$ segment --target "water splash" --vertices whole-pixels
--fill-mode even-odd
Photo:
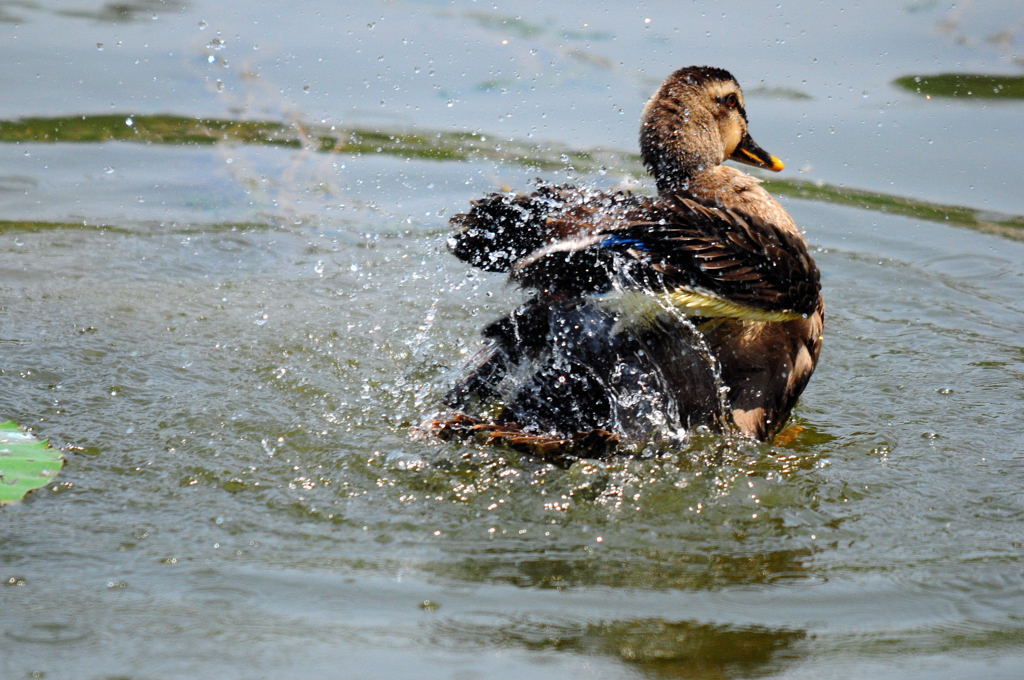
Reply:
[[[609,292],[560,301],[534,298],[504,318],[487,326],[485,337],[503,324],[509,339],[487,343],[465,366],[460,379],[444,401],[481,422],[513,423],[527,433],[571,439],[587,432],[609,431],[637,450],[653,443],[681,445],[700,427],[734,435],[728,387],[723,380],[720,363],[702,330],[682,310],[652,292],[650,284],[634,279],[625,263],[615,260],[608,264],[613,286]],[[579,193],[585,201],[590,192],[584,190]],[[612,213],[616,206],[605,206]]]

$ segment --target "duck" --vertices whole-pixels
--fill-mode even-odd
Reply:
[[[672,72],[642,109],[639,142],[642,159],[656,186],[656,195],[541,182],[529,193],[495,192],[471,203],[469,211],[453,216],[447,245],[453,256],[483,271],[502,273],[525,293],[526,301],[482,329],[483,346],[442,399],[448,412],[431,423],[432,432],[445,439],[472,438],[540,453],[572,456],[601,454],[672,433],[701,431],[733,433],[765,442],[781,431],[816,367],[822,347],[825,308],[818,269],[798,224],[756,177],[724,162],[732,161],[775,172],[785,169],[783,162],[760,147],[751,137],[744,94],[736,78],[724,68],[690,65]]]

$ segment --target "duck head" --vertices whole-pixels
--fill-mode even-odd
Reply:
[[[670,75],[646,105],[642,118],[640,144],[644,161],[654,177],[661,192],[685,189],[692,177],[716,167],[728,159],[775,171],[781,171],[785,165],[754,142],[749,133],[743,93],[736,79],[727,70],[706,66],[690,66],[678,70]]]

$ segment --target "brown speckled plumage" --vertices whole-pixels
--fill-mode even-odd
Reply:
[[[471,435],[534,451],[607,450],[610,442],[647,437],[659,409],[671,411],[670,425],[732,429],[764,440],[783,426],[815,367],[820,353],[824,310],[817,269],[796,223],[755,177],[721,163],[730,159],[778,171],[783,164],[757,146],[749,136],[742,92],[730,73],[713,67],[689,67],[673,72],[644,108],[640,137],[641,151],[659,189],[656,197],[541,184],[531,195],[496,193],[475,202],[469,212],[454,217],[449,247],[458,258],[489,271],[505,272],[532,295],[524,305],[483,329],[488,343],[468,372],[450,391],[445,400],[458,414],[434,423],[439,436]],[[715,357],[727,395],[727,423],[722,421],[711,364],[699,346]],[[494,420],[480,416],[498,400],[501,414]],[[533,373],[512,379],[509,374],[526,365]]]

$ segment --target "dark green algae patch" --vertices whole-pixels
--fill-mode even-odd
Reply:
[[[909,75],[900,77],[893,81],[895,85],[903,89],[925,96],[965,99],[1024,99],[1024,76],[969,73],[941,73],[929,75]]]
[[[305,149],[323,153],[352,154],[380,154],[440,161],[486,160],[516,164],[540,170],[571,169],[577,172],[593,172],[603,168],[640,176],[645,174],[639,155],[604,149],[582,151],[551,144],[540,145],[521,141],[501,139],[476,132],[435,131],[431,132],[387,131],[253,120],[201,119],[170,115],[107,114],[57,117],[34,117],[0,122],[0,143],[91,143],[112,141],[169,145],[210,145],[226,143]],[[1017,240],[1024,240],[1024,216],[987,212],[964,206],[937,204],[894,195],[796,179],[765,178],[765,188],[777,194],[844,205],[969,228]],[[928,86],[934,76],[918,81],[908,76],[915,87]],[[13,224],[0,224],[0,231],[15,228]],[[1024,88],[1024,81],[1013,86]]]
[[[388,132],[359,128],[343,128],[254,120],[200,119],[169,115],[106,114],[81,116],[24,118],[11,121],[0,121],[0,143],[88,143],[114,141],[169,145],[208,145],[230,143],[304,149],[327,153],[352,154],[382,154],[424,159],[460,161],[478,159],[499,160],[546,169],[565,167],[564,153],[571,165],[586,163],[590,154],[566,149],[555,152],[554,159],[533,145],[506,141],[489,141],[486,135],[468,132],[430,132],[426,133]]]

